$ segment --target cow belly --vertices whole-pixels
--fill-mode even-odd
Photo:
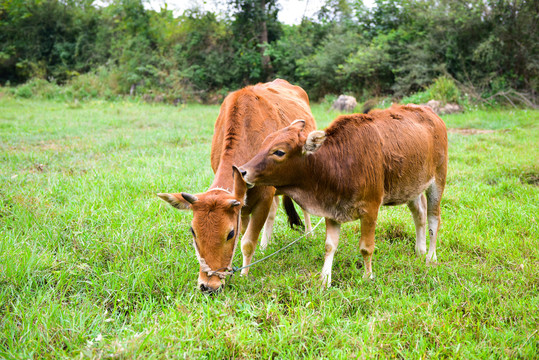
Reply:
[[[391,192],[384,194],[383,203],[381,204],[389,206],[404,204],[410,201],[415,199],[429,187],[434,181],[434,176],[427,181],[420,181],[391,189]]]

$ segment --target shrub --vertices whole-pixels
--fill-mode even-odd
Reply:
[[[458,88],[455,83],[453,79],[447,76],[442,76],[437,78],[432,85],[430,85],[427,91],[430,92],[431,98],[437,100],[442,101],[442,103],[458,103],[460,94]]]
[[[403,98],[401,102],[405,104],[408,103],[413,103],[417,104],[426,103],[430,100],[436,100],[440,101],[444,104],[449,103],[461,103],[462,101],[459,90],[453,79],[447,76],[441,76],[434,81],[429,87],[424,90]]]

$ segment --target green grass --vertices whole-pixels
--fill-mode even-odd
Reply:
[[[493,129],[497,132],[473,135],[449,133],[450,163],[439,237],[437,266],[428,266],[414,254],[414,227],[407,207],[383,208],[379,218],[374,263],[375,281],[363,282],[358,240],[359,222],[345,224],[333,268],[333,288],[323,291],[318,284],[324,250],[324,225],[312,236],[274,258],[252,268],[249,278],[234,277],[219,296],[205,296],[196,289],[198,265],[189,240],[190,213],[176,211],[154,196],[158,192],[185,191],[193,193],[204,191],[213,179],[209,161],[213,125],[220,107],[196,105],[180,107],[143,105],[126,102],[93,102],[67,105],[60,102],[13,99],[0,98],[0,358],[296,358],[300,356],[310,358],[536,358],[539,351],[539,205],[539,111],[505,110],[480,111],[444,117],[449,128]],[[280,209],[269,251],[277,250],[299,235],[287,228],[284,213]],[[337,115],[316,104],[312,108],[321,129]],[[241,251],[236,252],[235,265],[241,264]]]

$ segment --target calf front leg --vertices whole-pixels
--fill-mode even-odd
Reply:
[[[321,275],[322,279],[322,285],[329,288],[331,285],[331,276],[332,266],[334,255],[338,245],[340,230],[341,225],[337,222],[329,218],[325,218],[326,222],[326,231],[325,254],[325,261],[323,266]]]

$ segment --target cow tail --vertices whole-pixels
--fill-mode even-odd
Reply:
[[[304,225],[299,215],[296,210],[293,202],[291,198],[285,195],[283,197],[283,206],[287,215],[289,224],[292,229],[303,229]]]

